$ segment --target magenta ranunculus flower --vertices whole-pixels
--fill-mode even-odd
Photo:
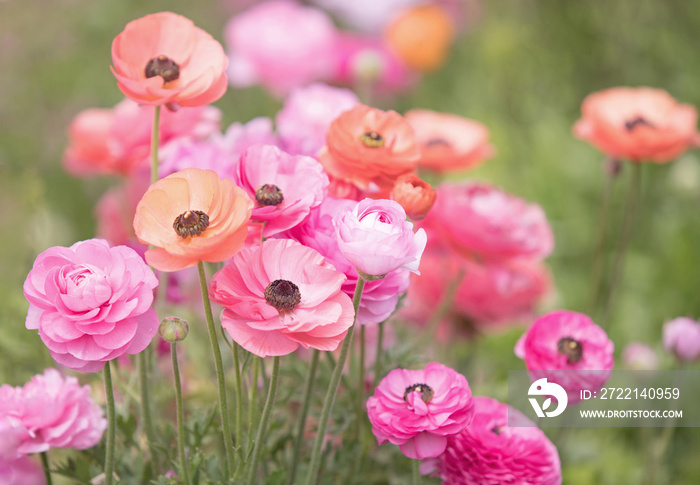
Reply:
[[[344,273],[347,278],[341,289],[352,298],[359,276],[357,270],[342,254],[339,247],[333,220],[338,214],[345,210],[352,210],[357,204],[355,200],[341,199],[335,199],[327,197],[320,206],[312,210],[308,219],[302,224],[283,234],[283,236],[294,239],[318,251],[338,270]],[[361,325],[381,322],[387,319],[397,307],[399,295],[403,293],[408,289],[410,271],[399,269],[388,273],[384,279],[366,282],[358,310],[357,323]]]
[[[82,450],[95,446],[100,440],[107,425],[102,409],[93,402],[90,396],[90,387],[86,385],[81,387],[75,377],[68,377],[64,379],[56,369],[46,369],[44,373],[35,376],[21,388],[13,388],[7,384],[0,387],[0,395],[3,399],[0,403],[0,421],[6,418],[15,428],[27,431],[21,437],[16,450],[20,455],[45,452],[52,448],[70,448]]]
[[[44,472],[40,465],[29,458],[24,456],[19,458],[11,460],[5,460],[0,457],[0,482],[4,485],[46,485]]]
[[[342,113],[359,103],[357,95],[348,89],[332,87],[319,82],[293,90],[286,99],[283,109],[278,112],[276,119],[276,123],[284,148],[288,153],[315,156],[326,143],[326,134],[332,122]]]
[[[448,437],[445,451],[438,459],[426,464],[426,468],[435,467],[435,475],[442,479],[442,483],[452,485],[484,485],[488,484],[539,485],[560,485],[562,481],[560,459],[556,448],[542,431],[518,411],[489,397],[474,397],[474,417],[472,423],[461,433]],[[519,415],[517,419],[530,424],[523,427],[508,427],[508,413]]]
[[[133,249],[123,246],[110,247],[106,241],[97,238],[79,242],[68,248],[60,246],[49,248],[38,256],[24,284],[24,294],[30,304],[26,322],[27,329],[38,329],[39,335],[54,359],[62,365],[85,372],[96,372],[103,368],[105,363],[125,353],[134,354],[144,350],[156,334],[159,322],[156,313],[151,307],[154,289],[159,285],[153,272]]]
[[[351,299],[341,289],[346,276],[334,268],[320,253],[293,240],[270,239],[260,245],[244,248],[221,270],[214,275],[210,284],[211,299],[225,307],[222,317],[222,324],[233,340],[250,352],[261,357],[286,355],[297,349],[300,345],[326,351],[335,350],[346,335],[354,320],[354,311]]]
[[[686,317],[679,317],[664,324],[663,331],[663,344],[665,349],[669,352],[675,355],[678,360],[686,362],[692,362],[700,359],[700,323]]]
[[[226,28],[225,35],[230,59],[228,72],[231,85],[243,87],[261,84],[276,94],[281,95],[296,87],[302,86],[314,81],[325,79],[331,73],[336,31],[333,22],[323,11],[287,0],[272,0],[255,6],[231,19]]]
[[[236,165],[233,178],[234,182],[246,192],[255,203],[251,218],[251,223],[265,223],[263,233],[264,237],[269,237],[296,226],[305,220],[313,208],[321,204],[327,190],[329,182],[321,164],[313,158],[301,155],[291,155],[274,146],[256,145],[244,151]]]
[[[406,221],[406,213],[397,202],[384,199],[377,200],[364,199],[351,210],[346,210],[335,219],[336,233],[340,251],[351,264],[367,279],[375,279],[397,269],[405,269],[418,274],[420,259],[427,242],[427,237],[423,228],[413,233],[413,223]]]
[[[475,256],[485,260],[502,260],[516,258],[534,260],[545,259],[551,252],[554,245],[553,235],[544,212],[539,205],[529,203],[492,186],[481,183],[448,183],[437,188],[437,201],[425,219],[426,226],[458,252],[469,257]]]
[[[466,378],[452,369],[433,361],[423,370],[394,369],[382,380],[375,390],[375,394],[368,399],[366,405],[369,419],[372,425],[372,430],[380,445],[388,441],[398,446],[407,457],[414,459],[434,458],[443,453],[447,444],[447,437],[459,433],[469,425],[474,415],[471,390]]]
[[[524,360],[532,381],[545,377],[563,387],[567,391],[569,404],[580,402],[580,390],[598,391],[610,377],[614,364],[613,352],[614,345],[604,330],[597,325],[586,315],[570,311],[553,311],[537,319],[530,328],[519,340],[515,348],[515,354]]]

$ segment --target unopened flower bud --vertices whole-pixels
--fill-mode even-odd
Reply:
[[[159,334],[163,340],[172,343],[181,341],[185,339],[189,331],[189,326],[186,320],[180,318],[171,316],[172,317],[167,317],[162,320],[159,327]]]
[[[359,52],[353,57],[352,64],[353,73],[356,79],[367,82],[373,82],[379,79],[382,75],[384,68],[384,61],[381,54],[373,49],[366,49]]]
[[[409,217],[414,220],[419,220],[423,218],[432,207],[436,198],[436,192],[430,185],[415,174],[407,174],[398,178],[391,193],[391,198],[400,204],[404,209]]]

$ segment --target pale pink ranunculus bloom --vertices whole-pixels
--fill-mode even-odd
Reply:
[[[261,357],[286,355],[296,350],[300,346],[326,351],[334,351],[346,335],[354,320],[354,311],[351,299],[342,291],[341,287],[346,278],[342,272],[336,270],[320,253],[293,240],[269,239],[259,245],[244,248],[221,270],[214,275],[210,284],[210,294],[213,301],[223,306],[222,324],[233,340],[250,352]]]
[[[133,227],[133,222],[136,206],[150,185],[150,175],[147,171],[141,170],[133,173],[119,184],[106,191],[98,201],[95,207],[94,214],[96,221],[96,234],[98,238],[107,240],[112,245],[126,245],[135,249],[142,254],[148,246],[138,243]]]
[[[300,154],[310,156],[316,156],[319,151],[326,143],[326,134],[332,122],[342,113],[359,103],[357,95],[348,89],[334,87],[319,83],[314,83],[307,86],[296,88],[285,99],[284,107],[278,113],[276,117],[276,125],[285,151],[292,154]]]
[[[147,167],[150,150],[152,126],[155,108],[151,106],[139,106],[136,102],[126,99],[111,109],[88,109],[78,114],[71,123],[68,131],[69,143],[65,151],[63,159],[64,168],[70,173],[79,177],[86,177],[98,175],[128,175],[136,169]],[[210,105],[179,109],[176,113],[164,109],[160,116],[159,140],[161,147],[165,148],[170,141],[182,137],[194,139],[204,139],[218,130],[221,112]]]
[[[657,355],[653,348],[646,344],[641,342],[630,342],[623,349],[621,357],[623,363],[626,368],[633,370],[657,370],[659,367],[659,360]]]
[[[279,146],[281,149],[281,143],[274,129],[272,119],[265,117],[257,117],[245,123],[236,122],[231,124],[227,129],[223,136],[219,141],[234,158],[238,158],[246,149],[258,144]]]
[[[406,9],[419,4],[424,3],[424,0],[355,0],[351,1],[343,0],[313,0],[313,3],[328,10],[334,14],[345,23],[354,28],[362,31],[380,34],[387,24]]]
[[[234,86],[243,87],[261,84],[276,95],[284,95],[292,89],[314,81],[326,79],[331,74],[336,34],[336,30],[331,20],[323,11],[287,0],[272,0],[254,6],[232,18],[226,26],[225,35],[230,61],[228,71],[230,83]]]
[[[614,364],[614,344],[608,337],[605,331],[584,314],[570,311],[554,311],[538,318],[516,344],[515,354],[524,361],[533,382],[544,377],[562,386],[567,392],[569,405],[580,402],[580,390],[598,391],[611,375]]]
[[[55,360],[62,365],[85,372],[97,372],[109,361],[125,353],[134,354],[144,350],[156,334],[159,322],[155,311],[151,307],[154,289],[159,285],[153,272],[133,249],[123,246],[110,247],[106,241],[97,238],[79,242],[70,247],[51,247],[38,256],[24,283],[24,294],[30,304],[26,322],[27,329],[37,329],[42,340]]]
[[[213,170],[222,178],[232,178],[235,162],[235,158],[223,145],[220,141],[212,139],[206,140],[197,140],[183,139],[172,142],[163,156],[159,168],[159,177],[163,178],[174,173],[187,168],[195,168]]]
[[[321,205],[311,211],[309,218],[302,224],[281,235],[294,239],[318,251],[338,270],[344,273],[348,279],[342,285],[343,290],[349,297],[353,296],[359,276],[356,269],[341,253],[336,235],[333,219],[344,210],[350,210],[358,203],[354,200],[326,198]],[[358,324],[363,325],[381,322],[387,319],[396,309],[400,295],[408,289],[410,272],[403,269],[388,272],[385,278],[373,281],[368,281],[365,285],[359,307],[357,319]]]
[[[45,476],[42,468],[38,463],[27,457],[23,456],[12,460],[5,460],[0,458],[0,482],[4,485],[46,485]]]
[[[64,377],[55,369],[46,369],[43,374],[36,375],[21,388],[12,388],[8,385],[0,386],[0,396],[6,397],[10,393],[11,399],[3,399],[0,405],[0,421],[4,417],[16,427],[26,430],[17,447],[17,453],[22,455],[45,452],[52,448],[70,448],[82,450],[95,446],[100,440],[107,424],[101,407],[96,405],[90,397],[90,386],[80,386],[76,377]]]
[[[457,485],[514,484],[560,485],[562,481],[561,464],[557,449],[542,431],[517,410],[488,397],[473,397],[474,405],[474,417],[471,424],[461,433],[448,437],[445,452],[438,458],[425,463],[421,471],[428,472],[429,468],[434,468],[434,475],[440,478],[444,484]],[[509,415],[511,420],[518,419],[523,427],[508,427]]]
[[[425,226],[433,237],[442,239],[453,249],[462,255],[490,261],[502,261],[516,258],[531,260],[540,260],[546,258],[552,252],[554,245],[553,234],[543,210],[539,205],[531,203],[484,183],[445,183],[437,188],[437,200],[425,219]]]
[[[665,349],[679,360],[685,362],[692,362],[700,359],[700,323],[690,318],[684,317],[678,317],[664,324],[663,329],[663,344]]]
[[[326,194],[329,180],[320,163],[313,158],[301,155],[291,155],[274,146],[264,145],[256,145],[244,151],[236,164],[233,174],[233,181],[246,192],[255,203],[252,213],[250,224],[264,224],[263,237],[269,237],[294,227],[306,219],[312,209],[320,205]]]
[[[421,256],[427,242],[427,237],[423,228],[413,233],[413,223],[406,221],[406,213],[397,202],[384,199],[365,199],[352,208],[340,213],[334,221],[338,243],[341,252],[350,263],[368,280],[367,276],[383,276],[392,271],[402,269],[417,273]]]
[[[452,369],[434,361],[421,370],[395,369],[382,379],[372,396],[367,400],[366,407],[372,430],[380,445],[387,442],[397,445],[406,456],[413,459],[421,459],[434,458],[443,453],[447,444],[447,437],[462,432],[470,423],[474,414],[471,390],[466,378]]]

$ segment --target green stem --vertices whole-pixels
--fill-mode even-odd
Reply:
[[[221,354],[213,319],[211,304],[209,297],[205,272],[203,263],[199,260],[198,265],[201,292],[206,316],[208,331],[215,362],[218,384],[220,411],[223,429],[224,443],[227,459],[227,476],[230,477],[233,471],[234,453],[231,437],[231,431],[226,396],[225,381],[223,371],[223,366]]]
[[[660,436],[656,440],[652,441],[652,451],[649,463],[649,468],[647,474],[647,485],[653,485],[655,482],[656,476],[663,460],[675,430],[675,426],[666,426]]]
[[[366,338],[366,332],[365,325],[360,326],[360,343],[359,362],[358,385],[357,402],[360,413],[357,417],[358,426],[360,426],[362,419],[362,405],[364,400],[365,380],[365,360]]]
[[[273,407],[279,379],[279,356],[273,357],[273,366],[268,393],[259,425],[253,452],[252,461],[248,473],[246,484],[251,485],[255,482],[255,478],[257,473],[258,464],[262,448],[264,446],[265,436],[267,429],[272,408]]]
[[[159,123],[161,106],[155,106],[154,119],[152,130],[151,143],[151,183],[155,183],[159,179],[158,172],[158,166],[159,162],[158,158],[159,140]]]
[[[385,322],[381,322],[377,325],[379,325],[378,330],[375,361],[374,367],[373,388],[375,388],[379,381],[382,370],[383,339],[384,329]]]
[[[426,327],[429,338],[433,338],[437,331],[439,324],[447,314],[453,302],[460,285],[465,274],[464,268],[460,268],[454,279],[450,282],[446,289],[442,299],[436,310],[431,317]]]
[[[289,475],[288,484],[293,485],[295,479],[300,453],[306,421],[310,404],[314,381],[320,354],[319,350],[314,349],[305,386],[305,391],[302,406],[297,424],[297,430],[294,445],[292,461],[290,465],[291,469]]]
[[[182,479],[185,485],[190,485],[189,471],[185,454],[185,447],[186,435],[185,433],[181,382],[177,354],[177,348],[176,343],[171,343],[171,351],[174,379],[175,383],[176,401],[178,445],[178,449],[180,462],[180,471]]]
[[[104,485],[112,485],[113,478],[114,460],[115,436],[116,429],[115,414],[115,409],[111,371],[111,360],[105,364],[103,371],[107,409],[107,419],[108,423],[106,443],[105,462],[105,478]]]
[[[253,439],[253,434],[256,405],[256,396],[259,373],[259,366],[260,358],[254,355],[253,360],[253,372],[249,395],[248,424],[248,432],[251,443]]]
[[[602,288],[603,278],[603,272],[605,257],[605,246],[607,231],[609,211],[613,190],[617,176],[616,174],[608,174],[606,181],[605,186],[602,192],[599,213],[596,223],[598,227],[598,232],[595,245],[592,269],[592,285],[591,298],[589,307],[593,310],[597,309],[598,302]]]
[[[330,383],[326,394],[317,432],[312,450],[312,454],[306,481],[306,485],[312,485],[316,482],[319,472],[320,464],[321,450],[331,410],[333,406],[338,388],[341,376],[347,357],[357,319],[357,315],[365,281],[362,277],[358,279],[353,298],[353,305],[355,312],[354,322],[343,341],[340,354],[332,375]]]
[[[641,163],[633,163],[633,171],[627,198],[621,233],[617,248],[610,284],[606,297],[601,325],[606,326],[611,311],[615,293],[620,283],[623,271],[626,252],[631,238],[637,203],[641,185]]]
[[[48,452],[43,452],[41,453],[40,453],[45,479],[46,485],[52,485],[52,480],[49,463],[48,456]]]
[[[232,349],[236,391],[236,442],[238,446],[241,446],[243,433],[242,432],[242,392],[241,375],[239,355],[238,351],[239,345],[234,341],[231,348]]]
[[[155,469],[156,451],[154,446],[155,440],[155,434],[151,418],[149,392],[148,367],[148,354],[150,346],[142,352],[138,354],[139,380],[139,385],[141,408],[142,420],[147,442],[151,457],[151,471],[155,474]]]
[[[420,485],[422,480],[421,481],[420,468],[420,460],[415,459],[410,461],[412,461],[412,479],[413,485]]]

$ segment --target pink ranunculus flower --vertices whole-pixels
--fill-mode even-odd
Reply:
[[[336,235],[333,219],[344,210],[350,210],[358,204],[354,200],[326,198],[319,207],[312,210],[308,219],[303,223],[282,235],[294,239],[322,254],[336,269],[344,273],[348,279],[343,283],[342,290],[352,298],[359,276],[356,269],[341,253]],[[387,319],[396,309],[400,295],[408,289],[410,271],[399,269],[388,273],[384,279],[367,282],[364,288],[358,311],[357,320],[358,324],[363,325],[381,322]]]
[[[126,245],[135,249],[142,255],[148,247],[138,242],[133,227],[133,222],[136,206],[150,185],[150,174],[146,171],[141,170],[134,172],[120,184],[111,188],[102,195],[95,207],[94,213],[96,221],[96,234],[98,238],[107,240],[110,245]]]
[[[365,279],[373,279],[368,277],[382,277],[393,270],[402,269],[417,273],[421,256],[427,242],[427,237],[423,228],[413,233],[413,224],[406,220],[406,213],[397,202],[384,199],[377,200],[364,199],[351,210],[345,210],[335,219],[336,234],[340,251]]]
[[[187,168],[195,168],[213,170],[222,178],[232,178],[235,162],[235,158],[223,145],[220,141],[211,139],[199,141],[183,139],[172,142],[165,153],[159,166],[159,177],[163,178],[174,173]]]
[[[439,186],[436,203],[426,217],[424,224],[435,232],[434,237],[441,238],[460,254],[491,261],[514,259],[542,260],[551,253],[554,246],[553,234],[544,212],[539,205],[530,203],[484,183],[450,183]]]
[[[594,392],[600,389],[610,376],[614,365],[613,351],[614,345],[604,330],[597,325],[587,315],[569,311],[553,311],[537,319],[530,328],[518,341],[515,348],[515,354],[524,360],[532,381],[545,377],[561,386],[567,391],[569,405],[580,402],[580,390],[589,390]]]
[[[346,277],[326,261],[320,253],[293,240],[270,239],[260,245],[244,248],[221,270],[214,275],[210,284],[211,299],[225,308],[222,315],[222,324],[233,340],[250,352],[261,357],[286,355],[296,350],[300,346],[326,351],[335,350],[346,335],[354,320],[354,311],[351,299],[340,289]]]
[[[384,0],[380,1],[372,0],[355,0],[350,2],[346,0],[312,0],[315,4],[330,11],[345,22],[354,28],[367,32],[380,34],[386,25],[398,15],[406,9],[424,2],[423,0]]]
[[[46,369],[44,373],[35,376],[21,388],[14,388],[14,394],[10,400],[4,399],[0,406],[0,419],[4,417],[16,426],[24,429],[28,432],[22,438],[17,449],[18,454],[29,454],[45,452],[52,448],[61,448],[86,449],[94,446],[100,441],[107,424],[101,407],[96,405],[90,397],[90,387],[86,385],[81,387],[75,377],[68,377],[64,379],[56,369]],[[0,394],[4,397],[11,393],[11,386],[5,385],[0,388]]]
[[[5,460],[0,458],[0,482],[4,485],[46,485],[45,476],[42,467],[29,458],[24,456],[19,458],[11,460]]]
[[[679,317],[664,324],[663,331],[663,345],[666,350],[676,356],[677,359],[684,362],[692,362],[700,359],[700,324],[692,319],[685,317]]]
[[[125,246],[110,247],[106,241],[97,238],[79,242],[68,248],[60,246],[49,248],[38,256],[24,283],[24,294],[30,304],[26,322],[27,329],[38,329],[39,335],[54,359],[62,365],[85,372],[98,372],[109,361],[125,353],[134,354],[144,350],[156,334],[159,322],[156,313],[151,307],[154,289],[158,286],[157,278],[136,251]]]
[[[622,352],[621,358],[626,368],[633,370],[657,370],[659,367],[659,360],[657,355],[653,348],[644,343],[638,342],[630,342],[625,347]]]
[[[375,394],[367,400],[366,406],[372,430],[380,445],[388,441],[398,446],[407,457],[414,459],[434,458],[443,453],[447,444],[447,437],[462,432],[470,423],[474,414],[471,390],[465,377],[453,370],[437,362],[432,362],[423,370],[394,369],[379,384],[375,390]]]
[[[64,154],[63,164],[67,171],[76,176],[81,177],[100,175],[128,175],[136,169],[147,167],[150,150],[152,126],[155,108],[151,106],[141,106],[126,98],[112,109],[88,109],[78,114],[72,122],[68,131],[69,143]],[[170,141],[183,137],[194,139],[204,139],[218,130],[221,112],[210,105],[179,109],[176,113],[166,109],[161,113],[159,134],[161,147],[166,148]]]
[[[332,69],[333,54],[336,37],[336,30],[331,20],[323,11],[287,0],[272,0],[252,7],[248,10],[232,18],[226,27],[225,36],[227,43],[230,62],[228,72],[231,85],[243,87],[261,84],[277,95],[284,95],[292,89],[328,77]]]
[[[274,146],[256,145],[244,151],[236,165],[232,180],[246,192],[255,203],[250,222],[260,224],[265,223],[262,236],[269,237],[289,229],[301,223],[307,218],[311,210],[321,204],[326,193],[329,182],[321,164],[313,158],[301,155],[291,155]]]
[[[278,112],[276,119],[277,129],[280,135],[284,149],[287,153],[315,156],[326,143],[326,134],[332,122],[343,112],[350,109],[359,103],[358,97],[350,90],[330,86],[320,83],[316,83],[303,87],[297,88],[291,92],[285,101],[283,109]]]
[[[235,160],[245,151],[249,148],[257,144],[270,145],[281,147],[281,143],[274,130],[272,119],[265,117],[257,117],[245,123],[232,123],[227,129],[220,142],[232,156]]]
[[[435,475],[441,479],[443,484],[458,485],[514,484],[560,485],[562,480],[560,459],[556,448],[542,431],[518,411],[491,398],[478,396],[473,398],[474,404],[474,417],[470,426],[457,435],[448,437],[445,452],[436,460],[426,463],[422,471],[427,472],[426,468],[434,467]],[[509,413],[511,419],[519,419],[524,427],[508,427]]]

